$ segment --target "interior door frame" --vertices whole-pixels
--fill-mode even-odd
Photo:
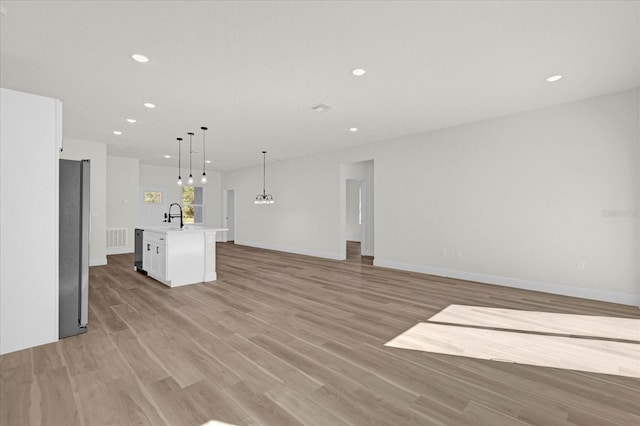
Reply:
[[[353,178],[345,178],[345,212],[344,210],[345,217],[345,244],[348,239],[346,233],[346,223],[348,222],[347,213],[348,208],[347,207],[348,203],[353,200],[349,200],[349,193],[348,191],[349,181],[357,182],[360,199],[360,211],[362,220],[359,224],[360,230],[360,241],[363,253],[366,245],[366,213],[365,187],[366,181],[361,179]]]
[[[368,241],[368,234],[367,229],[369,225],[370,213],[368,207],[368,203],[367,180],[359,180],[361,219],[360,229],[361,233],[361,255],[365,255],[369,244]]]
[[[236,194],[236,188],[228,188],[223,190],[222,201],[222,211],[223,215],[222,218],[222,222],[223,228],[228,228],[228,202],[229,192],[233,190],[233,197],[234,203],[233,216],[231,221],[233,225],[233,230],[234,240],[236,239],[237,229],[236,215],[237,207],[236,203],[237,199]],[[228,232],[224,232],[221,241],[224,242],[228,242]]]

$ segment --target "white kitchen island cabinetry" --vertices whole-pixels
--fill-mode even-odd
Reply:
[[[154,278],[162,280],[166,280],[167,261],[166,250],[166,234],[154,232],[149,232],[148,235],[145,233],[143,252],[143,266],[147,273]]]
[[[163,227],[144,227],[143,242],[143,268],[149,276],[170,287],[174,287],[216,280],[216,233],[227,229],[190,226],[182,229]]]

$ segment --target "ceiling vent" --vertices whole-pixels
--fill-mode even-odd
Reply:
[[[320,104],[313,107],[312,106],[312,110],[316,112],[322,112],[327,111],[332,109],[332,107],[328,105],[324,104]]]

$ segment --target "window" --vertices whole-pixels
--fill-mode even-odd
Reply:
[[[186,224],[202,224],[204,216],[203,191],[203,187],[183,186],[182,191],[183,222]]]
[[[162,192],[160,191],[145,191],[144,194],[144,203],[147,204],[162,204]]]

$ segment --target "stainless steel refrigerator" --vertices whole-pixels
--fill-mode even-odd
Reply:
[[[59,315],[59,338],[80,334],[86,332],[88,319],[89,261],[90,205],[89,201],[90,189],[90,160],[59,160]]]

